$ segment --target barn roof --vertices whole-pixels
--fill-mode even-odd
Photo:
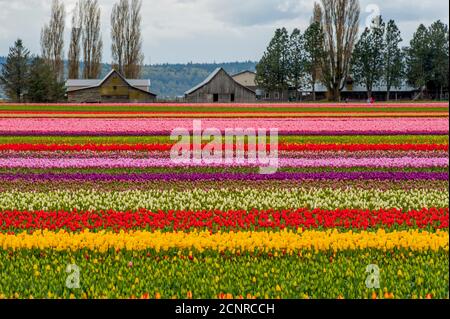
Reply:
[[[204,86],[210,83],[213,79],[222,69],[223,68],[217,68],[202,82],[200,83],[196,86],[185,92],[186,95],[193,93]]]
[[[99,87],[113,74],[118,74],[122,80],[130,86],[137,90],[139,90],[152,95],[156,95],[149,91],[140,89],[139,87],[146,87],[150,88],[151,83],[150,80],[134,79],[127,79],[123,77],[120,73],[113,69],[102,79],[68,79],[66,82],[66,88],[68,88],[68,91],[71,92],[82,90]]]
[[[239,72],[231,76],[234,77],[247,73],[248,73],[256,75],[256,73],[252,71],[248,70],[244,70],[244,71]]]
[[[81,79],[70,79],[66,81],[66,86],[69,87],[88,87],[95,86],[99,85],[102,81],[102,79],[87,80]],[[135,86],[145,86],[149,87],[151,84],[150,80],[132,79],[127,79],[127,81],[130,85]]]
[[[248,88],[242,85],[237,82],[222,68],[217,68],[202,82],[200,83],[196,86],[185,92],[185,95],[187,95],[191,94],[210,83],[217,75],[220,71],[224,71],[227,76],[233,81],[234,81],[240,86],[252,92],[252,93],[256,93],[255,92]]]

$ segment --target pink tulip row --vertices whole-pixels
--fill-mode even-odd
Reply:
[[[139,151],[112,151],[106,152],[84,151],[71,152],[57,151],[44,151],[40,152],[18,151],[0,151],[0,159],[34,158],[53,159],[87,159],[100,157],[104,159],[118,159],[122,158],[141,159],[150,159],[148,158],[159,159],[170,158],[170,150],[166,151],[151,151],[147,152]],[[338,151],[323,151],[319,152],[303,151],[279,151],[279,158],[286,158],[308,159],[345,158],[357,159],[376,158],[412,158],[417,159],[448,158],[449,153],[445,151],[358,151],[354,152]]]
[[[214,128],[223,131],[227,129],[247,128],[262,129],[277,129],[281,132],[301,133],[306,132],[311,134],[327,132],[333,132],[337,134],[349,132],[355,134],[367,132],[375,133],[380,132],[390,132],[394,134],[406,134],[416,132],[428,132],[449,133],[449,120],[445,118],[385,118],[379,119],[363,118],[329,119],[321,119],[206,119],[201,121],[202,129]],[[0,135],[11,134],[59,134],[113,134],[117,133],[136,134],[147,134],[170,133],[177,128],[193,131],[193,119],[67,119],[61,119],[11,118],[9,119],[0,119]]]
[[[190,163],[178,163],[169,158],[150,158],[146,159],[126,158],[117,158],[117,159],[97,157],[98,158],[70,158],[64,159],[58,158],[54,159],[40,158],[16,158],[0,159],[0,168],[28,168],[32,169],[47,168],[140,168],[163,167],[210,166],[228,166],[232,167],[241,166],[253,166],[265,163],[258,160],[254,163],[250,162],[246,159],[242,162],[238,162],[235,158],[230,164],[209,162],[194,163],[192,160]],[[327,167],[346,168],[355,167],[386,168],[401,168],[408,167],[417,168],[448,167],[448,158],[416,158],[404,157],[402,158],[331,158],[317,159],[295,158],[280,158],[278,161],[280,167],[312,168],[313,167]]]

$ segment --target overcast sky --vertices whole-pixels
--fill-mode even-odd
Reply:
[[[145,63],[220,62],[254,60],[259,60],[276,28],[284,26],[291,30],[296,26],[303,30],[307,27],[312,13],[313,0],[143,0],[143,30]],[[0,55],[6,55],[11,44],[19,37],[23,39],[26,46],[34,53],[39,53],[39,39],[41,26],[49,20],[51,0],[0,0]],[[409,41],[420,22],[428,25],[439,19],[448,24],[449,0],[361,0],[361,25],[364,26],[366,19],[378,7],[384,19],[395,19],[402,32],[405,41]],[[102,29],[104,44],[103,60],[110,63],[110,14],[113,3],[117,0],[99,0],[102,11]],[[66,53],[69,35],[70,15],[77,0],[67,0],[66,5],[67,16],[66,39]]]

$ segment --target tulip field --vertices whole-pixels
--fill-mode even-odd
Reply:
[[[90,105],[0,104],[0,299],[58,298],[67,299],[416,299],[449,299],[449,106],[445,103],[317,104],[207,105],[172,104]],[[258,164],[249,161],[215,164],[205,162],[182,164],[173,161],[169,154],[176,142],[169,135],[179,127],[193,133],[193,120],[201,120],[203,128],[214,128],[220,131],[252,127],[278,130],[278,170],[272,174],[260,174]]]

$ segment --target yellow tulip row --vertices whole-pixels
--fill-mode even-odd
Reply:
[[[381,229],[376,232],[340,232],[336,230],[322,231],[295,231],[286,230],[279,232],[251,232],[223,233],[211,234],[207,232],[183,233],[141,231],[116,233],[104,231],[97,233],[87,231],[80,233],[69,233],[62,230],[58,232],[40,231],[32,234],[22,233],[14,235],[6,234],[0,234],[0,247],[5,250],[10,249],[53,249],[57,251],[88,249],[94,251],[105,252],[111,249],[119,250],[138,251],[153,249],[157,251],[167,251],[171,249],[203,251],[210,250],[221,252],[262,252],[283,251],[290,253],[300,250],[329,251],[376,249],[387,251],[394,249],[405,249],[413,251],[437,251],[442,249],[448,252],[449,246],[449,233],[445,231],[430,232],[415,230],[387,232]]]

